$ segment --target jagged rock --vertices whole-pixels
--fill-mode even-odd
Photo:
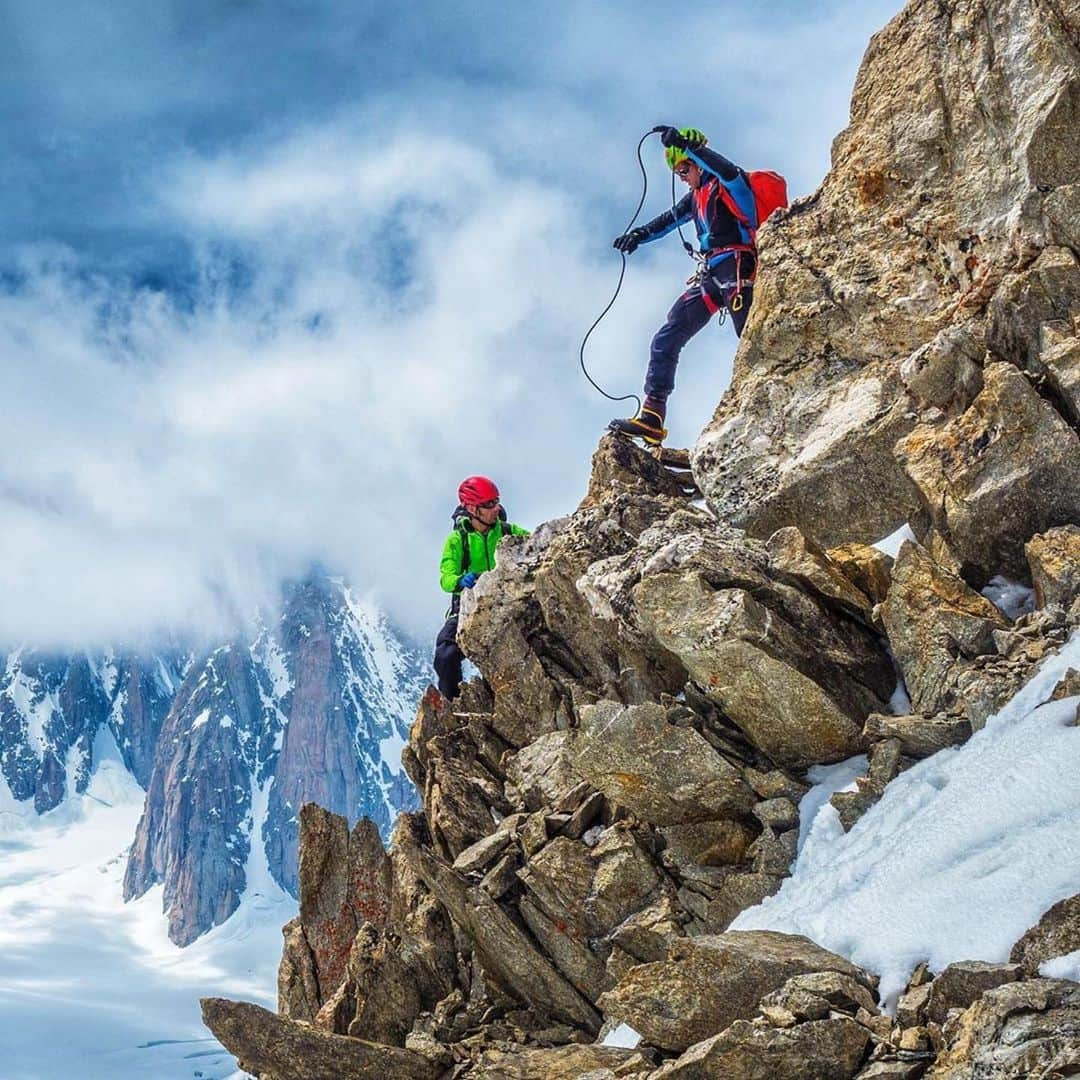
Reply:
[[[971,660],[978,656],[995,651],[993,630],[1008,628],[1008,622],[992,603],[969,587],[962,579],[932,561],[923,548],[907,541],[902,547],[893,569],[892,584],[880,611],[895,658],[901,669],[914,711],[927,715],[945,711],[956,700],[958,660]]]
[[[565,837],[555,838],[520,871],[519,877],[533,899],[546,910],[550,917],[566,924],[567,932],[576,932],[581,940],[602,938],[632,914],[650,906],[664,883],[652,860],[641,848],[628,828],[617,825],[605,831],[594,847]]]
[[[1054,701],[1080,695],[1080,670],[1071,667],[1059,681],[1052,692],[1050,700]]]
[[[902,768],[912,763],[904,761],[899,739],[888,739],[875,744],[870,754],[868,774],[856,778],[856,791],[837,791],[829,801],[837,810],[843,828],[848,831],[862,815],[880,800],[888,783],[898,775]]]
[[[570,743],[571,733],[567,731],[557,731],[540,736],[510,757],[506,769],[508,782],[513,785],[518,796],[517,804],[529,811],[556,804],[572,789],[581,782],[581,775],[575,767],[575,756]]]
[[[1080,527],[1071,525],[1052,529],[1043,534],[1032,537],[1024,548],[1034,587],[1036,607],[1043,608],[1053,604],[1067,609],[1075,597],[1080,594]]]
[[[301,921],[298,916],[285,925],[282,930],[284,941],[282,958],[279,964],[277,980],[277,993],[278,1011],[283,1017],[311,1021],[323,1005],[314,956],[305,936]]]
[[[796,828],[799,822],[798,806],[792,800],[785,798],[778,798],[761,801],[754,808],[754,816],[767,828],[779,833]]]
[[[834,140],[831,170],[818,191],[772,219],[761,233],[755,302],[740,343],[731,386],[691,455],[696,480],[719,517],[763,536],[792,523],[822,546],[877,539],[914,517],[917,499],[890,451],[917,418],[912,407],[939,410],[949,384],[967,393],[973,372],[965,365],[936,392],[911,372],[911,389],[898,376],[905,361],[943,331],[979,320],[1005,276],[1022,269],[1050,240],[1044,214],[1069,223],[1076,206],[1061,192],[1077,175],[1074,127],[1076,81],[1075,26],[1056,6],[991,1],[980,6],[915,0],[874,37],[861,66],[852,98],[850,126]],[[938,351],[977,362],[976,347],[946,340]]]
[[[664,892],[654,903],[632,914],[610,933],[610,939],[618,949],[633,959],[634,964],[661,961],[665,959],[674,940],[685,935],[684,925],[687,920],[686,914],[668,892]]]
[[[871,601],[830,558],[825,552],[810,541],[794,525],[777,530],[768,540],[768,550],[773,568],[794,578],[811,591],[828,602],[833,603],[863,617],[869,617],[872,607]]]
[[[896,1061],[878,1061],[867,1066],[856,1074],[855,1080],[919,1080],[926,1071],[927,1065],[925,1061],[910,1062]]]
[[[829,549],[826,553],[833,564],[875,605],[885,599],[891,579],[891,573],[894,560],[891,556],[869,545],[857,543],[852,543]]]
[[[1075,426],[1080,420],[1080,355],[1076,324],[1080,316],[1080,269],[1073,251],[1060,247],[1048,247],[1040,252],[1033,263],[1002,286],[991,305],[987,341],[992,353],[1026,370],[1042,380],[1043,390],[1066,420]]]
[[[926,1018],[926,1009],[931,990],[931,982],[921,985],[911,986],[902,994],[898,1000],[896,1011],[897,1022],[904,1027],[915,1027],[923,1024]]]
[[[664,710],[656,704],[621,706],[612,702],[601,702],[582,710],[581,727],[568,745],[575,770],[606,795],[609,800],[627,808],[640,819],[658,825],[675,825],[749,813],[756,799],[736,768],[719,755],[693,728],[675,726],[667,721]]]
[[[572,517],[545,524],[526,540],[503,541],[498,567],[484,576],[463,602],[458,640],[466,654],[476,663],[495,692],[493,727],[515,747],[522,747],[544,732],[571,727],[575,699],[587,693],[631,703],[657,698],[661,692],[676,692],[686,675],[671,656],[629,635],[602,632],[577,582],[593,564],[632,550],[642,532],[687,505],[681,493],[675,496],[670,475],[641,449],[610,435],[602,439],[593,460],[593,477],[609,476],[610,483],[595,480],[592,491]]]
[[[985,353],[984,335],[977,320],[969,320],[957,325],[947,327],[924,345],[913,352],[900,366],[900,376],[909,395],[921,409],[933,408],[947,415],[954,415],[965,410],[982,388],[982,363]]]
[[[309,1026],[285,1019],[255,1005],[216,998],[205,998],[201,1001],[203,1022],[237,1059],[241,1068],[257,1075],[273,1075],[284,1080],[302,1077],[306,1080],[386,1080],[391,1077],[407,1080],[437,1080],[441,1070],[420,1055],[401,1048],[387,1046],[319,1031]]]
[[[942,714],[926,717],[916,713],[901,715],[871,714],[867,719],[863,734],[875,739],[893,739],[898,742],[903,755],[917,759],[928,757],[942,749],[961,744],[970,737],[972,730],[970,722],[963,717]]]
[[[599,999],[606,1017],[629,1023],[648,1043],[680,1052],[722,1030],[735,1020],[753,1018],[762,997],[779,988],[792,976],[815,971],[838,971],[870,987],[870,978],[854,965],[801,936],[765,931],[730,931],[724,934],[681,939],[673,944],[667,961],[642,965],[631,970],[614,989]]]
[[[1047,910],[1036,925],[1027,931],[1013,947],[1009,957],[1011,963],[1021,965],[1030,976],[1036,974],[1040,965],[1050,959],[1080,950],[1080,894],[1060,901]]]
[[[448,909],[456,924],[470,939],[486,970],[496,977],[501,985],[540,1012],[593,1033],[600,1028],[600,1017],[592,1007],[533,945],[523,932],[481,888],[470,887],[465,879],[427,850],[416,846],[407,855],[415,873],[422,878],[442,904]]]
[[[489,1050],[482,1054],[476,1064],[463,1075],[470,1080],[586,1080],[599,1080],[643,1076],[652,1070],[653,1062],[640,1051],[598,1046],[566,1046],[548,1049],[520,1049],[513,1051]]]
[[[786,1028],[761,1027],[743,1020],[735,1021],[724,1031],[688,1049],[682,1056],[651,1074],[650,1080],[806,1080],[852,1080],[865,1056],[871,1037],[867,1030],[847,1016],[807,1022]]]
[[[993,363],[984,370],[984,388],[964,414],[945,425],[922,425],[896,446],[899,459],[920,494],[926,513],[960,559],[964,570],[985,580],[996,574],[1022,579],[1028,571],[1023,548],[1029,537],[1052,526],[1080,520],[1080,438],[1053,407],[1041,398],[1021,373],[1009,363]]]
[[[664,574],[644,579],[633,592],[643,622],[662,646],[677,655],[695,680],[754,744],[777,763],[792,768],[845,759],[862,747],[860,709],[848,700],[838,700],[799,667],[814,668],[809,642],[800,639],[793,627],[742,589],[711,589],[700,574]]]
[[[478,841],[460,853],[454,861],[453,868],[463,873],[471,873],[484,870],[489,866],[516,840],[518,832],[528,816],[523,813],[516,813],[508,816],[501,821],[494,832]]]
[[[945,1029],[947,1048],[927,1075],[927,1080],[1050,1080],[1075,1074],[1080,1064],[1080,984],[1064,980],[1034,979],[1004,985],[987,992]]]
[[[945,1020],[950,1010],[956,1008],[965,1009],[985,992],[1007,983],[1013,982],[1022,977],[1022,968],[1017,964],[997,964],[980,961],[965,961],[949,965],[931,982],[926,1005],[926,1017],[940,1023]]]
[[[400,952],[416,984],[424,1009],[430,1009],[452,991],[457,977],[457,945],[448,912],[429,890],[410,865],[410,854],[418,848],[432,845],[431,835],[421,814],[401,814],[392,837],[389,851],[392,867],[392,892],[389,925],[400,940]]]
[[[408,753],[402,756],[406,769],[423,794],[424,812],[432,835],[443,853],[452,859],[495,830],[494,810],[503,815],[512,809],[504,794],[505,775],[499,763],[508,746],[486,723],[482,714],[470,709],[460,710],[461,699],[452,706],[431,686],[421,700],[409,739]],[[466,705],[472,689],[462,695]]]
[[[300,809],[300,921],[315,962],[315,968],[324,1000],[342,979],[352,944],[360,927],[366,922],[381,930],[387,925],[391,899],[391,866],[374,823],[363,817],[349,832],[346,819],[309,802]]]
[[[745,822],[733,818],[664,827],[660,831],[667,845],[662,854],[664,864],[677,869],[684,869],[690,866],[710,867],[739,865],[747,861],[747,850],[757,835],[757,831]]]
[[[811,997],[816,998],[825,1003],[825,1011],[818,1017],[806,1017],[814,1020],[828,1015],[830,1009],[845,1012],[854,1017],[861,1008],[871,1015],[877,1015],[878,1009],[874,993],[863,984],[848,975],[834,971],[816,971],[791,977],[781,988],[762,998],[762,1005],[767,1004],[787,1009],[795,1015],[800,1015],[791,1005],[793,998],[797,997],[804,1002]]]

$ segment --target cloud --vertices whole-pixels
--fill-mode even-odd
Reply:
[[[460,477],[478,471],[496,476],[516,521],[529,526],[567,510],[584,488],[590,454],[607,419],[626,410],[599,399],[577,370],[579,338],[609,298],[621,263],[609,246],[637,199],[636,133],[666,116],[683,117],[692,102],[719,146],[759,147],[768,165],[784,151],[801,171],[822,147],[790,113],[813,48],[829,63],[820,85],[833,85],[840,53],[853,65],[862,45],[837,43],[838,13],[755,34],[725,26],[721,40],[739,56],[710,84],[655,49],[655,20],[635,5],[494,18],[478,36],[473,16],[440,22],[444,52],[414,11],[393,22],[320,3],[294,34],[298,51],[341,71],[343,39],[326,33],[335,18],[368,33],[363,50],[388,78],[349,86],[351,96],[292,83],[300,103],[282,104],[286,82],[257,70],[274,122],[254,123],[251,96],[211,64],[268,37],[245,4],[207,25],[205,51],[182,92],[151,82],[161,111],[131,101],[143,84],[141,68],[129,62],[93,130],[147,124],[147,147],[131,143],[138,176],[125,178],[128,208],[98,197],[120,153],[109,137],[85,160],[88,191],[65,205],[57,187],[35,223],[52,241],[1,247],[0,351],[6,453],[0,461],[1,641],[67,647],[175,633],[219,635],[315,560],[346,574],[417,635],[434,633],[444,604],[434,572]],[[619,302],[590,341],[588,360],[596,380],[622,394],[640,387],[649,342],[690,267],[671,240],[634,255]],[[673,439],[686,445],[707,418],[729,376],[734,336],[710,326],[686,349],[673,404]],[[175,28],[138,30],[133,8],[119,7],[115,35],[145,58],[178,49]],[[237,112],[219,123],[221,138],[169,138],[167,115],[208,122],[222,103]],[[653,145],[648,216],[663,209],[671,193]],[[56,222],[89,226],[103,205],[106,219],[136,230],[101,240]],[[42,115],[72,117],[71,87],[43,96]],[[753,68],[766,42],[777,42],[776,62],[764,73]],[[41,15],[31,20],[34,41],[59,31]],[[844,119],[821,111],[814,121],[831,134]],[[516,66],[505,59],[510,40],[523,44]],[[271,6],[270,24],[283,32],[284,9]]]

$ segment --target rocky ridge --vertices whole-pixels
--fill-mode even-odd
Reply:
[[[466,597],[458,640],[482,673],[451,706],[432,689],[422,698],[403,761],[422,795],[423,811],[400,817],[388,852],[315,805],[301,810],[301,917],[287,928],[277,1014],[215,998],[203,1002],[206,1023],[243,1064],[264,1078],[403,1076],[454,1078],[877,1080],[998,1080],[1072,1075],[1080,1065],[1080,984],[1039,976],[1040,964],[1078,948],[1076,897],[1058,904],[1016,944],[1011,963],[917,967],[899,1001],[884,1010],[874,974],[798,935],[728,929],[737,914],[779,889],[796,853],[807,767],[867,754],[867,773],[833,804],[850,828],[910,763],[968,739],[1080,625],[1080,499],[1071,390],[1079,355],[1075,109],[1080,97],[1077,13],[1057,4],[914,0],[871,44],[856,86],[852,117],[821,190],[762,230],[762,286],[739,352],[735,381],[692,455],[704,507],[652,456],[610,436],[600,442],[587,495],[575,512],[501,546],[499,565]],[[990,583],[1000,574],[1033,586],[1027,604],[996,606]],[[907,520],[915,533],[892,558],[868,545]],[[622,1023],[642,1037],[634,1049],[601,1044]],[[1069,673],[1052,694],[1080,695],[1080,675]]]

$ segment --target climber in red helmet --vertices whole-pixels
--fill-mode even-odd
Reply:
[[[496,548],[504,535],[527,536],[529,531],[507,522],[505,510],[501,506],[499,490],[493,482],[485,476],[471,476],[462,481],[458,489],[458,506],[452,517],[454,527],[444,543],[440,566],[440,582],[443,590],[453,595],[447,619],[436,640],[434,663],[441,692],[449,701],[456,697],[461,680],[463,655],[456,641],[459,608],[462,591],[473,587],[481,573],[494,568]]]

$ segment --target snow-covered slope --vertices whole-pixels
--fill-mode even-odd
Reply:
[[[1065,647],[1043,664],[1036,676],[967,743],[923,760],[888,784],[882,799],[845,834],[835,811],[815,787],[801,805],[805,839],[792,875],[776,895],[739,915],[732,929],[771,929],[803,934],[881,975],[882,1000],[893,1004],[915,965],[926,960],[933,972],[959,960],[1006,961],[1011,946],[1056,902],[1080,892],[1080,731],[1076,724],[1078,697],[1047,701],[1066,670],[1080,667],[1080,635],[1075,635]],[[1053,972],[1069,975],[1068,965]]]
[[[184,945],[231,916],[248,886],[247,863],[256,848],[279,887],[296,894],[296,816],[302,803],[311,799],[353,820],[368,815],[386,836],[398,811],[415,805],[415,792],[401,769],[400,754],[417,701],[428,679],[426,659],[406,643],[377,608],[357,598],[343,581],[317,571],[287,589],[281,614],[257,623],[250,636],[193,655],[180,650],[141,656],[113,652],[50,657],[26,648],[10,652],[0,668],[0,772],[18,820],[59,807],[85,792],[101,762],[95,751],[104,732],[121,765],[147,794],[126,843],[134,842],[123,882],[128,899],[156,890],[168,914],[173,940]]]
[[[129,1076],[182,1080],[235,1076],[236,1063],[200,1025],[197,996],[224,986],[272,1006],[281,923],[293,915],[296,903],[270,879],[260,847],[253,848],[247,869],[247,886],[234,917],[185,950],[168,941],[159,886],[134,903],[123,904],[121,885],[127,850],[143,806],[144,794],[128,770],[109,728],[100,728],[93,748],[96,765],[84,791],[41,816],[29,802],[14,799],[6,782],[0,779],[0,996],[0,1074],[20,1080],[72,1077],[89,1080]]]

